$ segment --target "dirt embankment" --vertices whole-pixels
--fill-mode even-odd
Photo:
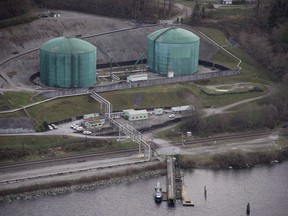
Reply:
[[[7,28],[0,29],[0,45],[1,49],[0,58],[0,63],[25,52],[39,48],[45,42],[56,37],[63,36],[76,37],[81,37],[97,47],[97,64],[110,63],[110,61],[115,63],[123,61],[137,60],[142,58],[146,58],[145,52],[147,49],[147,36],[157,30],[165,26],[159,25],[140,25],[134,22],[127,20],[104,17],[76,12],[66,11],[54,11],[60,14],[60,17],[49,17],[36,20],[32,22]],[[12,84],[8,83],[3,80],[0,83],[0,88],[11,88],[23,85],[22,88],[26,85],[31,85],[28,78],[33,74],[39,71],[39,50],[29,54],[12,60],[4,64],[0,65],[0,72],[3,77],[11,80]],[[217,52],[218,48],[206,39],[200,36],[201,40],[199,58],[205,60],[211,60],[212,56]]]

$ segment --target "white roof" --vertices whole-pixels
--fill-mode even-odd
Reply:
[[[142,77],[146,77],[149,75],[147,73],[144,73],[140,74],[134,74],[128,76],[131,78]]]
[[[191,106],[189,105],[185,105],[187,106],[183,106],[173,107],[171,108],[173,112],[174,111],[181,111],[190,110],[191,108]]]
[[[123,112],[126,112],[130,114],[130,115],[133,114],[140,114],[147,113],[147,110],[141,110],[127,109],[128,110],[123,110]]]

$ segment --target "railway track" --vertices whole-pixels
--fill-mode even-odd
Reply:
[[[55,163],[59,164],[64,163],[75,162],[83,162],[90,159],[100,159],[107,158],[108,155],[110,158],[124,156],[128,154],[133,154],[138,152],[140,148],[136,147],[132,147],[134,148],[130,148],[118,150],[114,150],[97,152],[91,152],[80,154],[62,157],[44,159],[42,160],[30,161],[17,163],[5,164],[1,164],[0,167],[0,171],[4,171],[9,169],[17,169],[25,167],[25,168],[32,167],[39,165],[49,165]]]
[[[267,136],[273,133],[281,132],[287,130],[279,129],[275,129],[277,130],[259,132],[251,133],[243,133],[231,135],[227,135],[214,137],[204,138],[192,140],[185,140],[185,143],[181,142],[173,142],[172,144],[176,146],[179,146],[184,144],[186,145],[190,145],[208,143],[222,141],[226,141],[237,139],[249,138],[253,138],[263,136]]]
[[[64,163],[75,162],[82,162],[86,160],[93,159],[101,159],[109,157],[109,158],[114,157],[118,157],[136,153],[139,151],[139,147],[134,147],[130,148],[117,150],[113,150],[97,152],[91,152],[74,155],[62,157],[50,158],[41,160],[22,162],[18,163],[6,164],[0,164],[0,171],[11,169],[15,169],[25,167],[41,165],[47,165],[55,163],[59,164]],[[227,135],[214,137],[205,138],[190,140],[186,140],[184,144],[189,146],[190,145],[200,144],[207,143],[222,141],[226,141],[238,139],[259,137],[263,136],[267,136],[273,133],[277,133],[288,130],[277,129],[276,130],[260,132],[250,133],[243,133],[231,135]],[[179,146],[183,145],[183,142],[172,142],[172,145]],[[155,145],[151,145],[152,151],[156,152],[157,148]]]
[[[52,158],[34,161],[25,162],[9,164],[4,164],[0,165],[0,172],[4,173],[7,171],[9,172],[14,169],[27,169],[32,168],[32,169],[38,165],[42,167],[46,166],[50,166],[54,164],[60,165],[61,163],[65,164],[74,162],[78,163],[85,162],[89,160],[97,160],[105,158],[113,158],[126,156],[138,153],[139,149],[138,147],[134,147],[125,149],[104,151],[98,152],[89,152],[81,154],[73,155],[65,157]],[[232,140],[244,138],[254,138],[264,136],[268,136],[274,133],[278,133],[287,131],[287,129],[278,129],[274,130],[261,132],[249,133],[245,133],[230,135],[191,140],[185,142],[185,145],[189,145],[205,143],[213,142],[218,141]],[[66,171],[63,171],[47,174],[34,175],[26,177],[10,178],[1,180],[0,184],[11,184],[28,180],[50,177],[69,174],[83,172],[83,171],[107,168],[115,165],[108,165],[101,167],[90,167]],[[183,145],[182,141],[171,143],[176,146]],[[155,151],[156,147],[155,145],[152,145],[152,151],[157,152]]]

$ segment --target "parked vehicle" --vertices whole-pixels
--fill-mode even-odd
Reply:
[[[155,190],[154,198],[156,203],[161,203],[163,198],[162,189],[160,185],[160,182],[158,182],[156,187]]]
[[[78,130],[76,129],[80,126],[76,124],[73,124],[69,127],[75,130]]]
[[[93,133],[90,131],[83,131],[84,136],[85,135],[89,135]]]
[[[171,118],[175,118],[175,114],[171,114],[167,117]]]
[[[85,129],[81,126],[80,126],[75,129],[78,131],[83,131]]]
[[[51,125],[53,128],[54,129],[58,129],[58,128],[55,124],[51,124]]]

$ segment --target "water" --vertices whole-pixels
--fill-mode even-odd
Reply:
[[[33,200],[21,201],[17,201],[10,203],[0,203],[0,215],[7,216],[39,216],[43,215],[48,216],[105,216],[157,216],[162,215],[185,216],[187,215],[208,216],[237,216],[246,215],[246,206],[249,201],[251,209],[251,215],[272,216],[288,216],[288,162],[284,163],[268,167],[262,166],[257,168],[241,170],[228,170],[222,171],[200,170],[196,170],[189,172],[185,172],[185,183],[188,185],[190,198],[194,201],[196,207],[183,207],[179,202],[172,208],[167,206],[167,203],[163,202],[159,205],[154,202],[153,197],[154,188],[159,180],[162,186],[164,186],[166,177],[160,177],[156,179],[144,180],[129,184],[115,185],[111,187],[82,192],[75,192],[54,197],[44,197]],[[204,196],[204,185],[207,189],[207,200]]]

